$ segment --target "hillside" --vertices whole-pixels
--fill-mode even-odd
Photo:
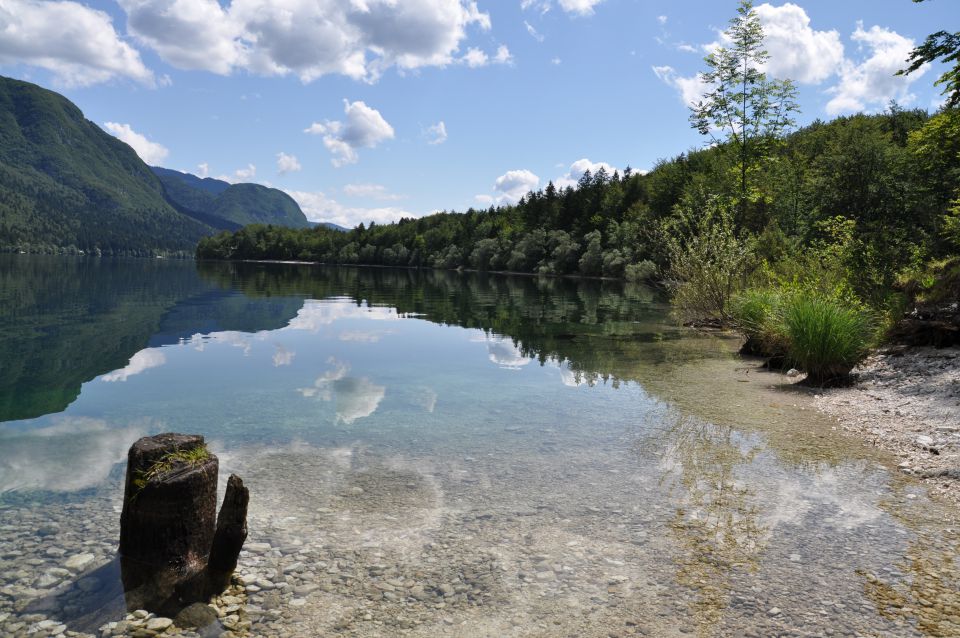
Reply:
[[[234,184],[211,178],[201,178],[191,174],[158,167],[151,168],[163,183],[167,198],[185,213],[220,229],[231,230],[236,227],[255,223],[281,225],[291,228],[306,228],[310,226],[298,204],[283,191],[252,183]]]
[[[156,252],[190,251],[198,240],[213,231],[210,227],[175,210],[164,198],[160,181],[130,147],[85,118],[80,109],[61,95],[30,83],[0,77],[0,250],[23,250],[43,252],[79,250],[109,254],[152,254]]]

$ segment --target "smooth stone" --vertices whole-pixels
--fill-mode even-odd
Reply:
[[[156,617],[147,621],[146,625],[146,629],[157,632],[161,632],[173,625],[173,621],[171,619],[163,617]]]
[[[217,622],[217,613],[207,605],[200,603],[193,603],[193,604],[181,610],[175,619],[177,627],[195,627],[202,628]]]
[[[71,557],[64,562],[64,567],[73,571],[79,571],[87,567],[95,560],[95,555],[87,553],[82,553]]]

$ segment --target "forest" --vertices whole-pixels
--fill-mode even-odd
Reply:
[[[562,276],[602,277],[659,283],[668,289],[679,318],[693,325],[733,326],[747,337],[746,351],[804,370],[816,384],[844,378],[872,345],[889,335],[911,307],[938,305],[954,309],[947,323],[935,316],[918,339],[942,345],[958,340],[957,309],[949,303],[960,295],[960,124],[958,71],[951,67],[939,80],[947,99],[936,113],[890,103],[883,113],[851,115],[796,128],[796,90],[791,80],[770,78],[762,71],[768,59],[762,27],[751,2],[742,1],[725,34],[729,45],[710,52],[700,76],[708,90],[691,108],[690,125],[704,135],[705,145],[658,162],[649,172],[585,173],[575,187],[558,188],[552,183],[511,205],[462,213],[445,212],[386,225],[359,226],[345,233],[319,228],[299,231],[258,224],[200,240],[197,258],[237,260],[300,260],[324,263],[466,269]],[[905,75],[938,58],[959,66],[960,34],[934,33],[903,62]]]

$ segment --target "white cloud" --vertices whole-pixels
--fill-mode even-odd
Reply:
[[[309,220],[331,222],[350,229],[361,223],[368,224],[372,221],[378,224],[384,224],[397,221],[402,218],[413,218],[421,216],[399,207],[374,207],[370,208],[345,206],[321,192],[295,191],[286,191],[289,195],[295,199]]]
[[[575,188],[578,182],[588,170],[595,175],[602,168],[605,170],[608,176],[612,176],[617,169],[611,165],[605,162],[593,162],[585,157],[572,163],[567,173],[554,181],[555,187],[559,189],[570,186]]]
[[[205,162],[197,165],[197,175],[202,178],[206,178],[209,174],[209,164]]]
[[[858,62],[848,59],[843,63],[838,84],[828,90],[834,96],[825,107],[830,115],[873,108],[882,108],[893,98],[904,104],[908,104],[916,98],[909,91],[910,85],[926,72],[927,66],[908,76],[896,76],[895,73],[906,65],[905,61],[914,47],[914,41],[886,28],[875,26],[865,31],[861,22],[851,37],[860,44],[860,50],[868,50],[869,56]]]
[[[153,349],[145,349],[134,354],[129,361],[128,365],[123,368],[109,373],[102,376],[101,380],[107,382],[124,382],[130,377],[141,373],[147,370],[161,366],[167,362],[165,356],[161,351]]]
[[[534,38],[538,42],[544,42],[544,36],[537,31],[535,27],[525,20],[524,22],[525,27],[530,36]]]
[[[496,199],[498,203],[506,203],[510,204],[515,203],[526,194],[538,187],[539,183],[539,177],[530,171],[525,169],[511,170],[500,176],[495,180],[494,189],[501,194]]]
[[[659,15],[658,17],[657,15],[657,20],[660,25],[666,25],[668,21],[668,16],[664,15]]]
[[[477,48],[471,47],[464,56],[459,61],[471,68],[477,68],[485,66],[491,63],[509,65],[513,63],[513,57],[506,45],[500,45],[492,58],[485,52]]]
[[[475,48],[470,48],[467,52],[461,59],[469,68],[476,68],[484,66],[488,63],[489,59],[486,53],[479,49]]]
[[[87,86],[120,77],[129,78],[149,86],[155,86],[154,74],[143,63],[137,50],[122,40],[114,28],[109,15],[76,2],[62,1],[43,2],[32,0],[0,0],[0,64],[23,64],[47,69],[53,73],[58,83],[67,86]]]
[[[245,182],[250,180],[254,178],[256,174],[256,166],[251,163],[244,168],[237,169],[234,174],[236,180],[241,182]]]
[[[448,136],[444,121],[440,121],[426,129],[426,134],[428,138],[428,144],[434,145],[438,145],[443,143],[447,140]]]
[[[708,87],[699,74],[691,76],[680,76],[672,66],[654,66],[652,69],[659,79],[669,86],[673,87],[678,93],[685,106],[694,105],[703,99],[704,94],[708,91]]]
[[[342,190],[344,194],[351,197],[370,198],[383,201],[395,201],[405,199],[407,196],[388,192],[385,186],[379,184],[365,183],[359,183],[357,184],[348,184],[344,186]]]
[[[594,7],[599,4],[604,0],[557,0],[560,6],[566,13],[573,13],[577,15],[584,16],[592,15],[594,12]]]
[[[168,149],[160,144],[149,140],[143,135],[133,130],[130,125],[112,122],[104,122],[104,128],[113,135],[133,148],[142,160],[149,165],[158,165],[162,163],[169,153]]]
[[[283,152],[277,153],[277,166],[278,172],[282,175],[287,173],[300,171],[302,167],[296,156],[287,154]]]
[[[118,0],[128,15],[128,30],[173,65],[188,69],[203,69],[224,75],[240,69],[266,75],[294,74],[306,83],[328,74],[339,74],[363,81],[375,81],[387,68],[410,69],[451,64],[471,25],[487,31],[490,27],[489,15],[478,10],[474,0],[256,0],[233,0],[224,6],[216,0]]]
[[[556,65],[560,65],[562,62],[561,58],[557,57],[555,57],[551,59],[551,64]]]
[[[368,106],[362,101],[350,102],[344,99],[346,121],[327,121],[323,123],[314,123],[304,131],[308,133],[322,135],[326,147],[335,157],[331,160],[335,167],[358,162],[357,148],[371,148],[388,139],[393,139],[395,135],[393,127],[383,118],[379,111]]]
[[[765,36],[764,44],[770,55],[765,71],[774,77],[791,79],[802,84],[819,84],[838,72],[844,59],[844,48],[837,30],[817,31],[811,28],[809,16],[802,7],[788,2],[778,8],[766,3],[755,8],[764,30]]]

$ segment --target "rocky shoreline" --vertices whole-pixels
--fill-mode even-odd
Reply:
[[[857,383],[851,387],[826,390],[815,396],[814,403],[818,409],[835,418],[843,428],[894,454],[900,459],[899,468],[902,472],[916,476],[928,483],[932,492],[955,504],[960,504],[960,347],[941,348],[897,346],[878,351],[865,360],[855,371]]]

